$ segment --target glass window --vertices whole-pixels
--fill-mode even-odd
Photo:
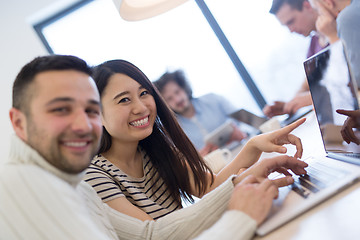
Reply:
[[[70,11],[65,15],[41,25],[40,31],[49,47],[50,51],[57,54],[69,54],[79,56],[91,64],[95,65],[110,59],[125,59],[137,65],[151,80],[155,80],[168,70],[183,69],[193,88],[194,96],[198,96],[211,92],[223,95],[239,108],[244,108],[261,115],[261,112],[241,78],[198,7],[194,1],[190,1],[166,13],[146,20],[135,22],[127,22],[120,17],[111,0],[94,0],[78,8],[74,11]],[[309,39],[290,33],[286,27],[281,26],[275,17],[268,12],[272,1],[266,0],[249,1],[229,0],[206,0],[207,4],[238,55],[267,101],[280,100],[289,100],[295,93],[304,79],[304,74],[302,62],[305,58]]]

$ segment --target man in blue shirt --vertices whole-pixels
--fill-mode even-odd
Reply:
[[[160,79],[154,82],[155,86],[158,88],[165,100],[176,114],[179,123],[187,135],[199,151],[201,155],[205,155],[219,147],[211,144],[206,144],[204,140],[205,136],[223,124],[229,119],[228,115],[236,110],[234,106],[227,101],[224,97],[214,94],[207,94],[198,98],[194,98],[192,95],[192,90],[184,75],[183,71],[179,70],[171,73],[167,72],[160,77]],[[234,131],[229,141],[239,141],[245,138],[247,135],[237,128],[235,124],[233,125]]]

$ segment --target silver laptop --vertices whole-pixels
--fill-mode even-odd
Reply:
[[[262,116],[255,115],[255,114],[244,109],[241,109],[236,111],[229,114],[230,117],[242,123],[244,123],[248,125],[257,130],[258,131],[252,130],[253,135],[251,136],[256,135],[261,133],[260,128],[261,125],[265,123],[269,120],[269,118]],[[287,115],[287,118],[284,119],[279,121],[281,127],[287,126],[288,125],[303,117],[307,114],[312,111],[313,107],[311,106],[304,106],[296,111],[296,112],[290,115]]]
[[[360,159],[356,153],[360,151],[360,147],[353,143],[349,144],[339,140],[340,128],[346,117],[336,113],[336,109],[342,109],[353,110],[359,108],[357,97],[357,87],[352,76],[344,49],[343,44],[339,41],[306,60],[304,64],[305,71],[307,76],[315,110],[316,117],[320,128],[325,152],[324,156],[320,155],[311,157],[304,159],[310,166],[306,169],[308,174],[301,176],[294,176],[295,182],[291,186],[280,188],[279,193],[279,198],[274,201],[271,211],[268,217],[264,222],[257,230],[258,235],[265,235],[275,229],[301,214],[360,179]],[[330,135],[329,132],[335,136],[326,138],[326,134]]]

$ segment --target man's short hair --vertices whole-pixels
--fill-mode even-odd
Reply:
[[[162,75],[159,79],[153,82],[154,84],[160,92],[161,94],[162,92],[164,87],[167,83],[172,81],[179,85],[185,91],[189,98],[190,99],[192,99],[192,90],[190,86],[190,85],[186,79],[184,72],[181,70],[176,70],[178,71],[171,72],[167,72]]]
[[[32,91],[28,91],[30,86],[33,82],[36,75],[43,72],[57,70],[74,70],[82,72],[91,75],[91,69],[84,60],[74,56],[66,55],[51,55],[45,56],[37,57],[33,60],[24,66],[18,74],[13,84],[12,101],[12,107],[13,107],[27,113],[28,109],[32,96],[34,96],[34,88]]]
[[[269,12],[272,14],[277,14],[277,13],[284,4],[288,4],[292,9],[295,9],[299,11],[302,11],[303,7],[303,2],[308,1],[306,0],[273,0],[271,8]]]

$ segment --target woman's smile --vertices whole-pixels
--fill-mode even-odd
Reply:
[[[145,127],[149,126],[149,115],[144,118],[133,121],[129,123],[131,126],[138,127],[142,128]]]

